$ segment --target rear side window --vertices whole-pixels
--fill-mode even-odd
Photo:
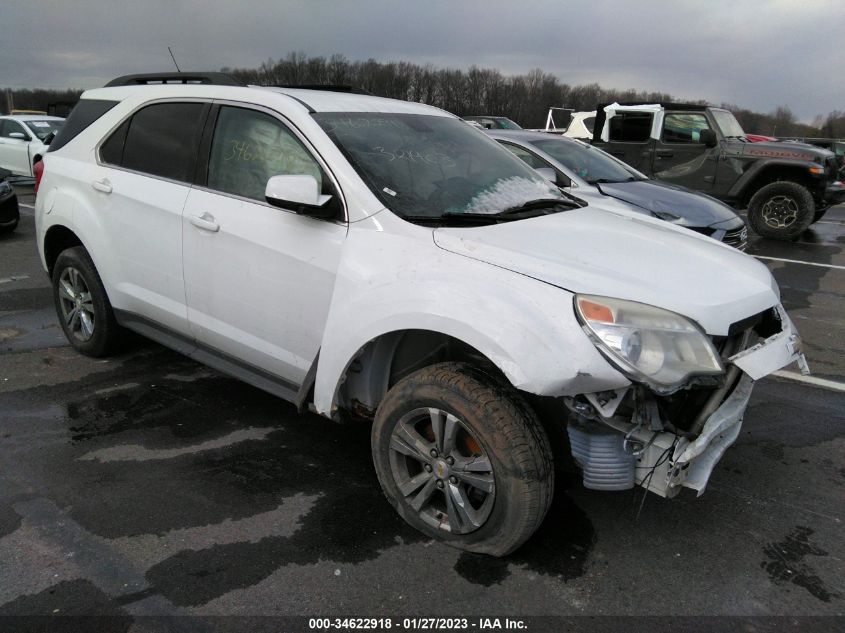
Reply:
[[[116,105],[118,101],[90,99],[82,99],[73,109],[61,128],[51,142],[47,151],[52,152],[58,150],[69,142]]]
[[[653,114],[645,112],[622,112],[617,114],[610,119],[610,124],[609,137],[610,141],[627,142],[646,142],[649,140],[651,131]]]
[[[101,147],[101,160],[129,169],[182,182],[190,182],[193,178],[201,134],[208,106],[202,103],[161,103],[148,106],[138,111],[128,123],[128,129],[118,128]],[[125,138],[120,152],[120,141],[124,134]]]

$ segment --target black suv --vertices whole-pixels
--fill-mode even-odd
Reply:
[[[845,201],[845,185],[838,181],[838,162],[833,152],[806,144],[773,142],[751,143],[731,112],[725,109],[691,104],[665,104],[616,103],[598,105],[593,143],[651,177],[707,193],[739,209],[747,208],[749,224],[760,236],[793,241],[815,221],[819,220],[830,206]]]

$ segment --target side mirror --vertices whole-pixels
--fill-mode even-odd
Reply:
[[[699,131],[699,142],[703,143],[706,147],[711,148],[717,146],[717,140],[716,133],[711,129],[703,129]]]
[[[26,137],[24,133],[18,132],[11,132],[8,136],[15,139],[26,140]]]
[[[320,195],[319,186],[315,177],[308,175],[280,175],[269,178],[265,190],[265,198],[268,203],[276,207],[292,210],[299,214],[321,217],[327,217],[324,207],[331,199],[331,195]]]

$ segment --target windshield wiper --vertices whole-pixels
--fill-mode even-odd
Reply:
[[[619,179],[601,178],[588,181],[588,184],[615,184],[627,182],[631,182],[644,180],[644,179],[631,176],[624,179]]]
[[[566,209],[580,208],[582,205],[574,200],[569,200],[558,198],[544,198],[533,200],[523,204],[507,208],[493,215],[498,216],[512,216],[525,214],[546,209],[546,213],[537,214],[542,215],[549,213],[556,212],[555,207],[562,207]]]

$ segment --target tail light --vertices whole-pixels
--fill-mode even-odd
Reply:
[[[34,174],[35,178],[34,191],[37,194],[43,174],[44,170],[44,165],[43,160],[40,160],[33,165]]]

